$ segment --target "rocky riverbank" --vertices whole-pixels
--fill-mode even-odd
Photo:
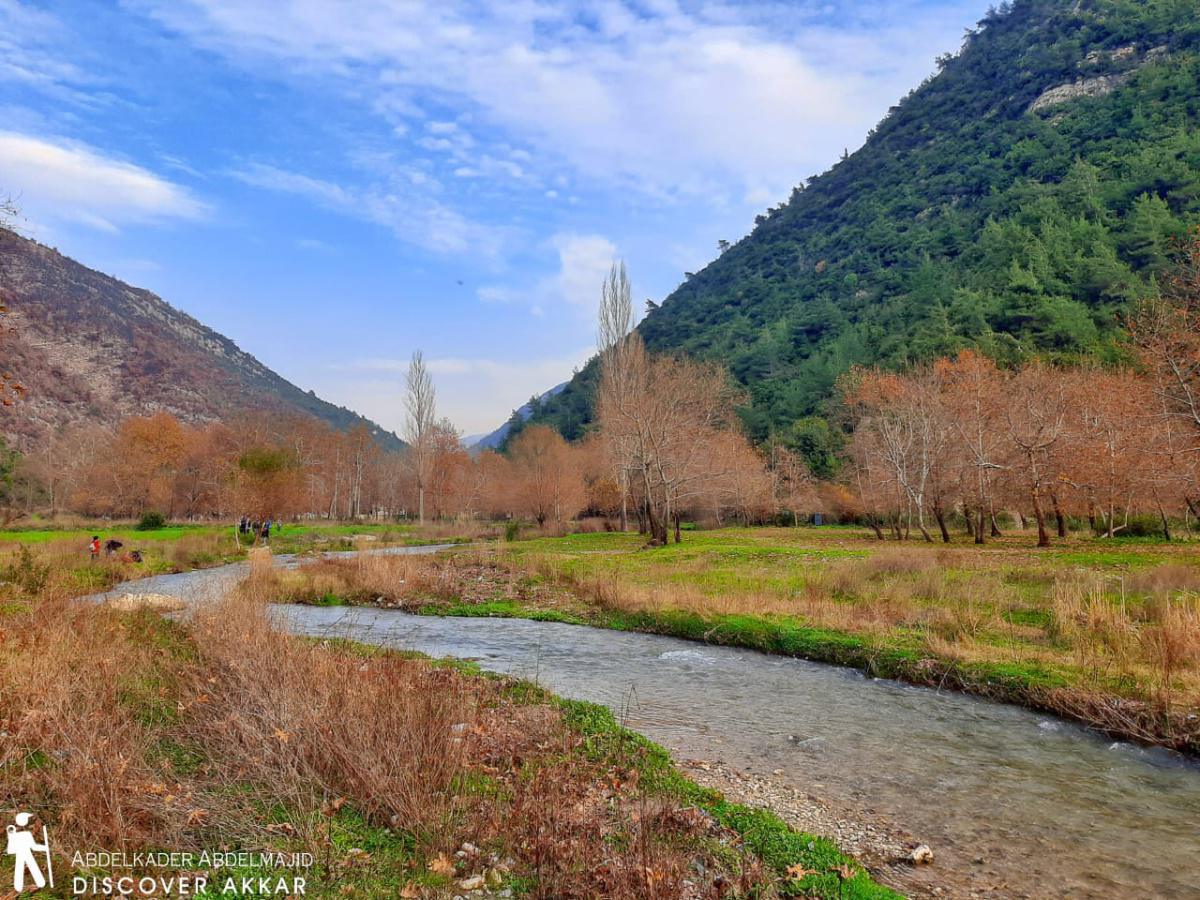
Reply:
[[[1014,888],[979,855],[964,859],[960,853],[930,848],[913,832],[865,804],[861,806],[840,805],[797,786],[796,780],[779,769],[767,774],[737,768],[716,760],[682,759],[678,765],[694,782],[723,792],[730,800],[752,807],[770,809],[795,829],[828,838],[865,865],[876,879],[912,897],[963,900],[1033,898],[1038,895]]]

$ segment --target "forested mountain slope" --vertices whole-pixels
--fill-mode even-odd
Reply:
[[[1200,11],[1195,0],[1018,0],[993,11],[968,35],[961,53],[939,60],[939,71],[890,111],[861,149],[795,189],[787,202],[759,217],[752,232],[675,290],[639,327],[654,350],[694,354],[724,361],[753,398],[744,416],[755,438],[789,430],[798,419],[820,411],[839,374],[855,363],[898,365],[976,345],[1002,361],[1027,356],[1117,355],[1120,311],[1152,289],[1154,276],[1168,263],[1172,238],[1200,220]],[[541,405],[531,420],[554,423],[569,437],[579,436],[589,419],[594,365],[581,372],[562,393]]]
[[[0,434],[20,444],[49,430],[80,421],[112,423],[125,416],[167,411],[190,423],[219,420],[250,411],[310,414],[344,431],[362,422],[386,448],[400,447],[399,438],[351,411],[334,405],[296,387],[224,337],[150,293],[90,269],[42,245],[0,227],[0,294],[9,307],[9,330],[0,344],[0,364],[28,388],[24,399],[13,407],[0,409]]]

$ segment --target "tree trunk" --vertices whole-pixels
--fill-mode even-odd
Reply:
[[[619,486],[621,494],[620,521],[620,531],[624,532],[628,530],[628,519],[627,502],[628,498],[627,473],[622,466],[619,482]]]
[[[1057,491],[1050,491],[1052,506],[1056,521],[1057,534],[1060,539],[1067,537],[1066,520],[1058,498]]]
[[[985,544],[985,528],[986,512],[984,507],[981,503],[977,513],[977,523],[974,540],[974,544],[981,545]]]
[[[1002,534],[999,529],[995,512],[992,508],[989,515],[990,523],[990,536],[994,538],[998,538],[1002,536]]]
[[[1169,542],[1172,540],[1168,518],[1162,503],[1156,492],[1156,503],[1162,524],[1164,541]]]
[[[885,540],[885,535],[877,519],[873,514],[868,514],[867,519],[868,523],[878,540],[883,541]]]
[[[1037,527],[1038,537],[1037,546],[1041,548],[1050,546],[1050,542],[1049,535],[1045,526],[1045,516],[1042,507],[1038,490],[1035,488],[1031,490],[1031,498]]]
[[[944,512],[940,503],[933,506],[933,512],[939,528],[943,542],[949,544],[951,540],[947,527]]]
[[[928,543],[932,543],[933,539],[924,522],[922,517],[918,517],[917,524],[919,530],[924,540]]]
[[[652,546],[665,546],[667,543],[667,524],[661,520],[656,511],[652,502],[647,499],[646,510],[650,539],[649,544]]]
[[[972,511],[969,505],[964,502],[963,505],[963,513],[967,535],[973,539],[975,535],[975,531]]]
[[[681,527],[680,516],[677,511],[674,515],[674,537],[676,545],[681,543]]]

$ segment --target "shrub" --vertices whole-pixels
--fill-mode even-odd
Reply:
[[[166,524],[166,520],[162,513],[155,511],[146,511],[141,517],[135,528],[139,531],[150,531],[163,528]]]
[[[39,563],[27,546],[22,545],[9,564],[0,571],[0,579],[15,584],[27,595],[36,596],[41,593],[48,583],[50,574],[50,565]]]

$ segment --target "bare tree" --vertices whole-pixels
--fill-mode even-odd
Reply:
[[[596,408],[602,434],[617,448],[630,479],[630,492],[640,495],[639,519],[643,521],[652,545],[665,545],[670,525],[674,522],[677,543],[680,538],[679,518],[685,504],[713,491],[726,474],[732,455],[723,451],[726,432],[733,427],[733,409],[737,399],[724,372],[714,365],[664,357],[650,357],[637,334],[631,334],[625,344],[625,383],[619,386],[613,381],[602,383]]]
[[[948,403],[964,460],[964,476],[974,480],[976,522],[972,530],[976,545],[985,543],[984,525],[990,520],[993,537],[998,535],[993,511],[992,482],[997,472],[1002,469],[999,408],[1004,379],[992,360],[972,351],[962,351],[952,360],[942,360],[939,364],[947,389]],[[964,501],[964,515],[970,518],[970,505]]]
[[[1129,323],[1129,330],[1142,361],[1155,377],[1157,394],[1162,398],[1165,413],[1179,420],[1191,437],[1191,450],[1200,452],[1200,228],[1196,228],[1184,244],[1174,271],[1167,279],[1159,296],[1142,303]]]
[[[1037,362],[1026,365],[1007,382],[1004,400],[1004,412],[1008,437],[1014,451],[1014,477],[1022,483],[1034,513],[1038,535],[1037,547],[1050,547],[1043,500],[1049,493],[1055,477],[1054,452],[1066,435],[1068,410],[1070,400],[1062,374]]]
[[[522,431],[510,449],[512,475],[517,491],[519,509],[534,518],[541,527],[548,522],[561,523],[575,516],[586,503],[586,488],[576,452],[553,428],[542,425],[534,425]]]
[[[636,340],[631,334],[633,323],[633,309],[630,284],[623,261],[613,265],[602,287],[597,340],[600,362],[600,393],[619,408],[627,404],[633,378],[633,369],[639,349],[630,345]],[[629,485],[632,451],[631,443],[618,432],[610,441],[616,478],[620,495],[620,531],[627,531]]]
[[[436,398],[431,376],[423,358],[422,352],[418,350],[413,353],[406,378],[406,427],[405,434],[409,447],[410,458],[417,481],[419,522],[423,525],[425,518],[425,494],[429,478],[433,452],[432,437],[436,415]]]

